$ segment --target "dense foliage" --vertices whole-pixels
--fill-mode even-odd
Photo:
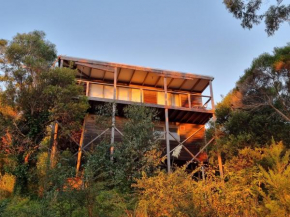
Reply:
[[[83,117],[88,107],[86,98],[81,96],[82,90],[75,82],[75,71],[67,68],[51,68],[52,64],[56,57],[56,53],[54,45],[44,39],[45,36],[43,32],[35,31],[27,34],[17,34],[10,43],[2,40],[1,53],[1,68],[5,73],[1,77],[2,84],[6,87],[0,94],[1,111],[0,116],[0,131],[2,135],[6,133],[6,141],[1,143],[2,149],[9,149],[10,153],[22,152],[27,155],[35,150],[46,135],[46,127],[56,120],[60,122],[70,130],[77,129],[79,122]]]
[[[143,176],[134,186],[140,190],[137,211],[138,216],[287,216],[290,212],[290,200],[289,195],[290,191],[289,187],[290,181],[289,150],[286,151],[281,142],[277,144],[273,143],[270,147],[258,149],[254,149],[246,148],[239,151],[238,155],[225,164],[225,180],[221,180],[215,176],[213,168],[209,167],[207,170],[207,176],[205,180],[193,180],[191,174],[186,173],[182,168],[177,169],[171,174],[160,173],[156,176],[152,177]]]
[[[22,192],[27,192],[28,175],[34,167],[37,153],[40,148],[50,148],[48,139],[52,123],[56,121],[63,123],[62,133],[77,131],[79,130],[80,123],[88,107],[87,99],[81,95],[83,89],[75,83],[75,71],[67,68],[52,68],[52,64],[56,57],[56,53],[55,46],[45,39],[45,34],[39,31],[35,31],[27,34],[18,34],[10,41],[1,40],[0,46],[1,70],[5,73],[1,75],[1,84],[4,88],[0,93],[0,154],[3,155],[4,166],[0,166],[1,173],[9,172],[17,177],[16,186]]]
[[[238,150],[247,147],[260,147],[270,143],[272,138],[277,141],[283,141],[284,145],[288,148],[290,147],[290,94],[289,84],[290,72],[290,46],[289,45],[279,48],[275,48],[273,54],[263,54],[254,60],[251,67],[245,71],[245,73],[236,84],[236,88],[229,93],[221,102],[217,104],[216,113],[217,118],[216,125],[218,136],[217,142],[219,147],[226,153],[228,158],[237,154]],[[213,134],[214,126],[207,132]]]
[[[290,216],[290,166],[289,86],[289,65],[290,57],[289,46],[275,49],[273,55],[264,54],[257,58],[239,81],[236,88],[231,92],[217,105],[216,114],[217,119],[215,124],[211,123],[207,134],[216,137],[216,145],[211,147],[213,153],[222,152],[224,176],[219,176],[215,155],[211,155],[208,163],[197,167],[193,172],[184,167],[174,167],[171,173],[165,172],[158,137],[152,129],[158,120],[157,110],[137,105],[127,106],[122,112],[127,119],[122,132],[122,141],[111,144],[110,136],[105,134],[92,146],[83,153],[81,170],[76,174],[75,165],[77,145],[64,142],[73,139],[75,134],[79,134],[79,128],[88,107],[87,99],[81,96],[82,88],[75,84],[75,70],[60,68],[50,68],[56,56],[54,45],[44,39],[44,33],[36,31],[26,34],[19,34],[10,42],[0,40],[1,64],[4,75],[0,78],[5,85],[0,95],[0,216],[75,216],[135,216],[139,217],[148,216],[198,216],[202,217],[215,216]],[[96,127],[105,128],[112,127],[111,116],[113,104],[105,104],[97,109]],[[57,145],[58,151],[54,158],[55,164],[51,167],[51,125],[57,121],[61,126]]]
[[[131,184],[133,183],[145,173],[150,176],[154,174],[158,170],[158,166],[160,166],[161,158],[160,143],[153,131],[154,124],[158,119],[156,110],[143,106],[129,105],[124,108],[124,114],[127,120],[124,125],[122,131],[122,142],[116,142],[112,145],[106,137],[92,150],[92,154],[89,158],[87,164],[95,167],[97,172],[101,168],[102,176],[110,180],[110,185],[113,186],[123,192],[131,192]],[[111,113],[112,104],[108,104],[98,108],[97,127],[102,127],[104,122],[110,122],[111,117],[106,114]],[[113,154],[108,151],[111,147],[114,147]]]

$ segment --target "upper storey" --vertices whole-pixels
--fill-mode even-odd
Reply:
[[[64,56],[58,56],[58,62],[59,66],[68,67],[72,67],[78,70],[77,78],[80,83],[84,85],[86,94],[91,101],[115,101],[119,103],[127,104],[136,103],[142,103],[147,106],[161,108],[169,108],[171,113],[175,110],[186,111],[208,114],[205,122],[212,116],[213,111],[211,102],[213,98],[212,93],[212,88],[210,96],[206,96],[202,95],[203,91],[211,84],[213,77],[199,75],[166,70],[155,69],[146,67],[135,66],[115,63],[98,61]]]

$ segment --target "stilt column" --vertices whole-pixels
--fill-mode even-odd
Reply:
[[[164,83],[165,99],[165,122],[166,138],[166,147],[167,163],[167,169],[168,173],[171,173],[171,169],[170,154],[170,148],[169,131],[169,126],[168,109],[168,102],[167,85],[167,79],[168,78],[164,77]]]
[[[114,86],[113,99],[114,103],[113,101],[112,115],[112,119],[111,136],[111,144],[114,144],[115,134],[115,118],[116,108],[116,104],[115,100],[116,100],[117,82],[118,68],[115,68],[114,71]],[[110,154],[112,155],[114,151],[114,147],[112,145],[110,149]]]

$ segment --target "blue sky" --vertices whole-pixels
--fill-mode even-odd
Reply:
[[[159,68],[212,76],[216,78],[213,84],[216,101],[221,101],[221,95],[225,95],[234,87],[235,83],[243,73],[245,69],[249,67],[253,59],[264,52],[271,52],[274,47],[285,46],[290,40],[290,24],[283,24],[273,37],[268,37],[264,30],[264,24],[255,27],[251,30],[242,29],[238,20],[234,19],[227,11],[221,0],[217,1],[209,0],[196,1],[190,0],[84,0],[51,0],[47,1],[33,0],[9,0],[1,2],[0,18],[1,22],[0,37],[9,40],[17,33],[22,33],[37,30],[43,30],[47,35],[47,39],[57,46],[58,54],[86,58]],[[264,8],[272,1],[266,1]]]

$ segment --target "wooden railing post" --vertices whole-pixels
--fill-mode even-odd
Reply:
[[[89,94],[90,82],[87,81],[86,84],[86,95],[88,98]]]
[[[191,96],[189,92],[188,94],[188,100],[189,108],[191,108]]]

